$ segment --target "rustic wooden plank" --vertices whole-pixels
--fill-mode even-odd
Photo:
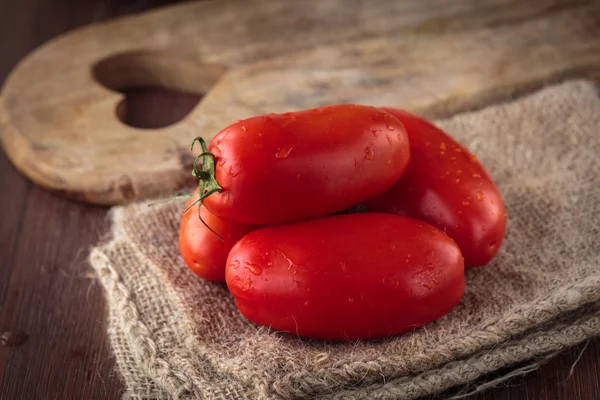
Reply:
[[[0,252],[3,256],[0,260],[0,272],[2,277],[8,277],[13,267],[16,254],[16,249],[18,248],[22,231],[20,223],[26,208],[28,195],[31,190],[32,184],[22,179],[15,179],[17,171],[3,154],[0,158],[0,172],[0,193],[10,193],[10,196],[2,196],[0,218]],[[1,305],[5,297],[8,286],[8,279],[0,279],[0,303]]]
[[[114,375],[113,366],[105,333],[106,328],[104,304],[101,288],[94,280],[85,261],[88,247],[97,241],[100,235],[106,228],[105,210],[69,203],[36,186],[27,198],[25,214],[17,227],[21,228],[20,240],[16,252],[0,317],[0,331],[24,331],[29,339],[20,347],[0,347],[2,364],[0,364],[4,383],[0,389],[0,398],[14,399],[61,398],[90,398],[81,394],[96,394],[115,392],[121,387],[119,381],[114,379],[106,382],[104,377]],[[15,172],[9,175],[14,181],[23,180]]]
[[[0,306],[0,335],[6,332],[25,332],[29,338],[20,346],[12,347],[0,346],[0,399],[117,399],[124,389],[115,370],[105,331],[105,304],[100,286],[91,279],[86,261],[88,246],[96,242],[100,234],[107,229],[104,209],[89,207],[64,200],[34,186],[17,171],[4,154],[0,154],[0,220]],[[49,38],[70,28],[121,13],[135,12],[142,8],[163,3],[159,1],[142,1],[132,5],[117,1],[98,1],[73,4],[54,0],[25,0],[17,2],[0,2],[0,83],[20,58],[33,48]],[[146,122],[138,117],[140,123]]]
[[[0,234],[0,253],[4,256],[0,262],[0,334],[8,330],[22,329],[30,335],[28,341],[20,347],[0,347],[0,399],[118,399],[123,389],[115,370],[104,333],[104,301],[98,285],[90,285],[85,264],[86,249],[105,229],[104,210],[63,200],[33,186],[16,172],[4,155],[0,155]],[[8,71],[22,54],[50,36],[74,26],[109,15],[113,15],[129,7],[123,2],[98,0],[73,4],[52,0],[25,0],[18,2],[0,2],[0,71]],[[600,339],[596,339],[587,347],[569,379],[569,371],[584,345],[566,351],[541,369],[523,378],[514,378],[508,385],[466,399],[471,400],[527,400],[532,399],[565,400],[586,400],[600,398]],[[158,107],[164,109],[165,119],[186,110],[191,99],[138,93],[132,102],[142,108],[131,115],[135,124],[157,123],[145,119],[143,109]],[[418,29],[440,29],[457,23],[450,19]],[[5,45],[5,26],[17,34],[10,44]],[[138,8],[149,6],[153,2],[136,2]],[[559,5],[552,13],[562,12]],[[33,13],[37,8],[45,13]]]
[[[89,202],[110,204],[169,193],[188,184],[191,158],[187,147],[194,136],[201,134],[208,139],[232,121],[258,113],[297,109],[342,102],[400,106],[433,117],[476,108],[566,77],[598,77],[600,69],[600,2],[540,0],[534,2],[453,0],[432,2],[341,0],[252,0],[243,2],[223,1],[192,3],[85,28],[59,38],[30,55],[15,69],[3,90],[0,105],[1,140],[11,160],[35,182]],[[121,94],[111,90],[130,85],[155,85],[207,95],[179,124],[146,132],[124,125],[116,116]]]

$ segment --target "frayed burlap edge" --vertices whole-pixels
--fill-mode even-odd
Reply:
[[[494,371],[532,359],[529,365],[507,373],[507,378],[531,372],[546,362],[547,357],[600,334],[600,303],[593,303],[579,310],[575,310],[560,318],[561,322],[555,325],[550,322],[544,330],[530,332],[517,339],[504,342],[492,348],[481,351],[471,356],[419,374],[391,380],[383,384],[349,388],[332,394],[327,394],[314,398],[319,400],[332,399],[414,399],[468,383]],[[190,375],[177,373],[186,368],[178,358],[177,364],[172,365],[173,360],[161,358],[161,350],[153,340],[149,331],[139,319],[135,297],[123,283],[117,271],[104,251],[124,251],[115,249],[117,238],[101,247],[93,250],[91,256],[93,265],[113,304],[119,306],[111,310],[109,336],[113,343],[125,334],[129,341],[123,344],[132,352],[140,355],[135,364],[139,367],[139,374],[124,377],[129,382],[136,382],[135,386],[128,387],[124,399],[185,399],[216,398],[202,393],[203,388]],[[228,391],[231,396],[222,399],[243,399],[252,394],[240,384],[236,389],[236,381],[231,381]],[[122,365],[117,361],[120,371],[127,375],[128,366]],[[483,383],[480,389],[488,389],[489,385]],[[176,329],[187,329],[184,323]],[[496,382],[503,382],[501,376]],[[117,328],[124,330],[116,333]]]

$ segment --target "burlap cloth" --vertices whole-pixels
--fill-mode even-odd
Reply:
[[[118,368],[126,385],[125,398],[136,399],[379,399],[412,399],[471,382],[483,375],[511,365],[519,374],[532,369],[522,363],[535,361],[600,334],[600,102],[596,88],[589,82],[573,81],[545,89],[511,103],[497,105],[437,122],[473,151],[490,171],[504,196],[509,217],[506,239],[497,258],[484,268],[467,271],[467,287],[463,300],[452,312],[426,328],[384,341],[337,344],[304,340],[249,324],[237,311],[225,285],[204,282],[187,270],[178,252],[177,233],[183,202],[151,207],[145,203],[113,208],[111,237],[92,250],[90,260],[105,290],[108,307],[108,332]]]

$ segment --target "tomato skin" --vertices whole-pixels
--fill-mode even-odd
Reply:
[[[401,121],[405,127],[409,137],[411,158],[407,171],[397,183],[384,193],[366,202],[367,209],[371,211],[396,213],[425,221],[442,230],[455,240],[463,253],[466,267],[478,267],[488,264],[495,256],[500,248],[505,234],[507,217],[501,195],[495,183],[481,164],[469,151],[439,128],[424,119],[405,111],[391,108],[383,108]]]
[[[409,154],[408,138],[402,124],[395,118],[377,108],[359,105],[333,105],[302,111],[254,117],[234,123],[217,134],[207,148],[216,156],[215,178],[223,190],[206,198],[203,203],[214,215],[246,224],[270,224],[288,222],[327,215],[345,209],[383,192],[398,180],[408,166]]]
[[[179,235],[179,248],[184,261],[193,272],[200,277],[212,281],[225,281],[225,267],[228,254],[230,250],[237,241],[247,233],[257,228],[256,226],[244,225],[219,218],[211,214],[205,207],[201,207],[200,213],[204,221],[223,238],[224,242],[222,241],[202,223],[198,217],[198,208],[195,204],[184,213],[180,222]],[[186,204],[187,209],[196,199],[192,197]]]
[[[226,281],[240,311],[249,320],[257,324],[309,338],[340,341],[377,338],[398,334],[433,321],[450,311],[462,298],[465,284],[463,258],[457,246],[447,235],[424,222],[396,215],[377,213],[358,213],[341,215],[263,228],[247,234],[232,249],[227,260]]]

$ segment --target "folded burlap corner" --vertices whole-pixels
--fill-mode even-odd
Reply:
[[[205,282],[193,275],[185,266],[178,252],[177,233],[183,202],[150,207],[143,203],[113,208],[111,237],[92,250],[90,260],[105,290],[109,314],[108,333],[119,371],[126,385],[126,399],[411,399],[475,381],[479,377],[502,368],[519,366],[518,374],[535,368],[535,361],[600,334],[600,105],[597,89],[590,81],[572,81],[547,88],[518,100],[436,122],[476,154],[497,182],[505,200],[509,219],[505,243],[495,260],[484,268],[467,270],[467,288],[461,303],[449,314],[422,329],[382,341],[339,344],[304,340],[250,324],[238,313],[225,285]],[[522,363],[533,360],[533,368]]]

